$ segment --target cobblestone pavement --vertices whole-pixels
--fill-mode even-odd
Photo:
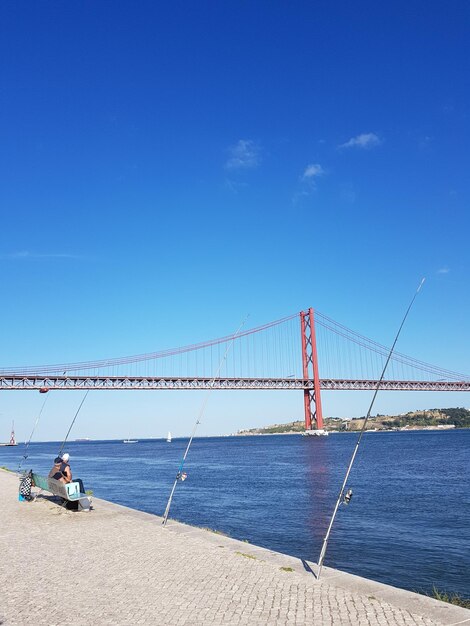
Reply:
[[[162,527],[160,518],[94,499],[94,510],[88,513],[67,511],[45,497],[40,497],[33,503],[17,502],[17,477],[0,469],[0,623],[10,626],[33,625],[179,625],[308,624],[321,626],[332,625],[423,625],[461,623],[470,617],[470,612],[422,597],[328,569],[320,581],[297,559],[275,553],[207,531],[170,521],[166,528]],[[391,590],[391,600],[381,598],[381,591]]]

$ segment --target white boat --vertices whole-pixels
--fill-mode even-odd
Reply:
[[[304,436],[327,436],[329,435],[328,431],[321,429],[315,429],[317,430],[310,429],[312,430],[307,430],[301,434]]]
[[[131,444],[138,443],[138,440],[125,439],[124,441],[123,439],[123,443],[126,444]]]
[[[170,431],[169,430],[168,435],[166,441],[169,443],[173,442],[172,441],[172,436]]]

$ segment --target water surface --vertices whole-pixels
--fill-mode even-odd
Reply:
[[[430,431],[367,433],[364,437],[349,482],[355,493],[350,505],[341,507],[332,533],[325,565],[412,590],[429,591],[434,586],[468,596],[470,576],[470,531],[469,454],[470,430],[440,432]],[[186,464],[188,480],[178,484],[170,516],[191,524],[223,531],[233,537],[308,560],[317,561],[323,539],[345,471],[357,438],[353,432],[322,438],[309,438],[298,436],[259,436],[194,439]],[[171,444],[163,440],[143,440],[131,445],[113,441],[72,442],[67,445],[74,475],[81,478],[96,496],[159,515],[163,514],[172,483],[188,440],[175,438]],[[61,444],[32,442],[25,465],[42,474],[49,470]],[[17,468],[25,446],[0,449],[0,465]]]

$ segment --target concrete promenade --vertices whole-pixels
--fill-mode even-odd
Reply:
[[[161,525],[161,518],[95,499],[93,512],[85,513],[68,512],[44,496],[32,503],[17,502],[18,478],[13,474],[0,470],[0,624],[7,626],[36,625],[165,625],[279,624],[304,625],[399,625],[470,624],[470,611],[439,602],[429,598],[326,568],[319,582],[315,576],[316,564],[302,563],[299,559],[273,552],[205,530],[170,521],[165,529]]]

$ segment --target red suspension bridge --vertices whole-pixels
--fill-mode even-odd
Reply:
[[[305,429],[321,429],[323,425],[321,398],[321,390],[371,390],[376,388],[389,352],[388,348],[336,322],[330,318],[310,309],[258,327],[213,340],[168,350],[112,359],[41,366],[12,367],[0,369],[0,390],[37,390],[44,392],[54,389],[62,390],[83,389],[109,390],[216,389],[235,390],[250,389],[303,391]],[[379,388],[385,390],[412,391],[470,391],[470,376],[428,364],[395,351]],[[221,363],[220,371],[214,376]]]

